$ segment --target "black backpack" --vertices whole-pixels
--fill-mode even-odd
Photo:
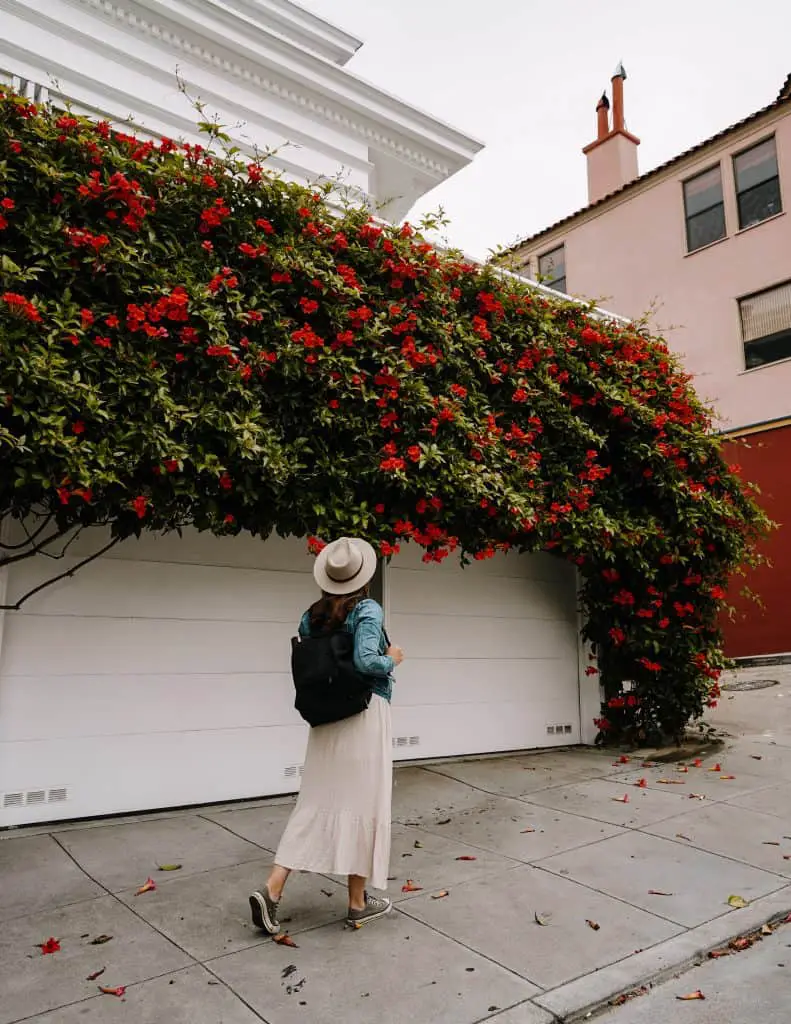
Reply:
[[[295,708],[311,727],[343,720],[365,711],[371,702],[373,692],[372,679],[358,672],[354,665],[354,634],[344,628],[325,633],[314,633],[308,637],[299,636],[292,638],[291,668],[296,692]]]

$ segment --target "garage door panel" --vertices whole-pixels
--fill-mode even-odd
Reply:
[[[564,663],[559,659],[501,660],[484,665],[479,661],[469,661],[450,659],[439,664],[406,661],[399,667],[394,688],[394,705],[400,707],[427,704],[478,704],[483,700],[495,703],[513,701],[530,704],[541,703],[550,688],[555,699],[567,699],[573,702],[577,699],[576,658],[569,657]]]
[[[3,675],[73,675],[81,673],[115,674],[131,668],[139,674],[186,674],[251,672],[288,672],[290,668],[290,637],[294,635],[295,627],[289,623],[90,618],[28,615],[13,620],[11,629],[6,629],[2,657]]]
[[[73,579],[66,579],[41,592],[22,607],[21,614],[182,619],[290,622],[295,628],[301,614],[317,597],[312,575],[302,572],[288,572],[147,561],[101,559],[80,570]],[[52,576],[54,563],[34,559],[13,567],[8,584],[8,598],[11,603]],[[78,558],[67,558],[57,564],[56,572],[63,572],[77,564]]]
[[[90,737],[75,743],[69,739],[0,744],[0,775],[3,791],[66,788],[69,797],[63,802],[0,810],[0,825],[75,818],[83,816],[129,813],[139,810],[251,798],[293,792],[298,788],[299,776],[292,771],[303,762],[305,738],[303,727],[298,725],[248,729],[219,729],[208,732],[174,731],[144,735]],[[232,755],[232,771],[227,770]]]
[[[390,561],[390,571],[415,570],[427,573],[430,578],[436,575],[458,574],[472,581],[491,576],[555,580],[559,578],[574,580],[575,576],[574,568],[557,557],[546,553],[522,554],[513,552],[497,554],[494,558],[472,561],[466,566],[462,566],[457,554],[453,554],[441,563],[425,563],[421,560],[425,551],[415,544],[409,543],[402,545],[400,553]]]
[[[576,638],[572,635],[568,624],[551,620],[515,618],[488,618],[480,616],[473,622],[467,617],[393,614],[388,621],[388,629],[393,641],[403,647],[409,658],[439,660],[451,658],[477,659],[483,661],[518,658],[552,658],[559,652],[576,651]]]
[[[206,531],[200,532],[192,528],[185,528],[180,538],[177,532],[159,533],[145,531],[139,538],[130,537],[116,545],[102,557],[109,560],[160,561],[204,565],[212,565],[312,573],[313,561],[304,539],[271,537],[266,540],[243,533],[236,536],[216,536]],[[98,550],[110,540],[110,531],[103,527],[92,527],[83,530],[68,548],[68,555],[83,558]],[[22,526],[13,523],[7,543],[22,542],[25,538]],[[48,550],[58,554],[68,537],[52,544]]]
[[[90,736],[171,732],[176,724],[180,730],[209,730],[240,727],[249,728],[301,724],[302,720],[294,708],[294,689],[290,674],[283,673],[147,675],[114,673],[109,675],[6,677],[0,690],[0,741],[39,740],[70,736],[77,743]]]
[[[394,708],[393,732],[395,758],[404,760],[453,756],[460,753],[477,754],[541,747],[572,745],[580,742],[579,717],[571,715],[568,700],[546,700],[539,705],[527,705],[524,701],[502,702],[481,702],[477,705],[465,706],[463,714],[454,715],[452,710],[443,705]],[[567,725],[572,727],[570,733],[562,730]],[[548,733],[548,727],[562,731]]]
[[[576,618],[574,579],[543,579],[481,575],[473,579],[454,573],[433,573],[429,571],[393,569],[389,572],[390,586],[390,612],[394,615],[406,612],[417,613],[455,615],[470,617],[513,617],[516,611],[522,610],[525,616],[544,619],[559,618],[571,621]],[[471,587],[475,592],[473,601],[470,594]]]

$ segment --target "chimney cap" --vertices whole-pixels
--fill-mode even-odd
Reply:
[[[597,106],[597,110],[601,108],[609,110],[610,108],[610,102],[605,91],[601,97],[599,101]]]
[[[627,78],[627,74],[623,62],[619,62],[618,66],[617,66],[613,76],[615,78],[620,78],[625,81]]]

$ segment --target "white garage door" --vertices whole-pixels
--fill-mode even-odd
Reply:
[[[304,541],[214,537],[188,532],[184,538],[147,536],[129,541],[5,617],[0,657],[0,826],[293,792],[298,787],[307,729],[295,712],[289,668],[290,639],[301,613],[316,596]],[[409,658],[399,671],[394,711],[395,756],[402,759],[546,746],[580,741],[574,574],[563,564],[545,557],[502,557],[461,570],[457,565],[423,566],[417,553],[406,551],[386,569],[385,600],[392,639],[405,647]],[[7,597],[13,600],[52,573],[52,564],[31,561],[10,568]],[[102,543],[93,540],[90,548],[74,546],[56,569],[61,571]]]
[[[423,565],[419,552],[407,549],[388,567],[386,591],[392,641],[403,645],[407,658],[398,673],[394,703],[394,732],[397,758],[408,759],[533,748],[580,743],[579,662],[575,572],[572,567],[548,555],[502,555],[464,568],[450,559],[440,565]]]

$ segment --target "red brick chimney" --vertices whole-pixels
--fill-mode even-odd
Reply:
[[[587,158],[589,203],[594,203],[638,177],[637,147],[641,141],[626,130],[625,124],[623,90],[627,72],[620,63],[611,81],[613,101],[612,108],[612,127],[609,122],[610,103],[605,92],[597,106],[597,139],[583,150]]]

